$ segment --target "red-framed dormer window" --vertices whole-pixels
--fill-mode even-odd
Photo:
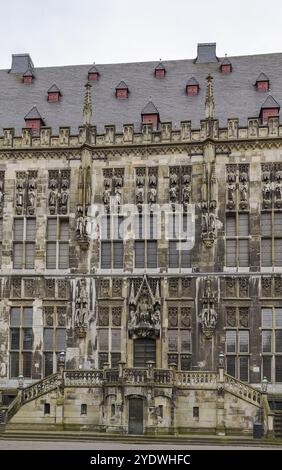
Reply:
[[[161,61],[156,67],[154,71],[155,78],[156,78],[160,79],[165,78],[166,72],[166,70],[163,64],[162,63]]]
[[[89,69],[88,74],[88,80],[91,81],[97,81],[99,78],[99,73],[97,67],[94,65]]]
[[[59,89],[56,84],[53,84],[49,89],[47,92],[48,96],[47,99],[49,102],[57,102],[60,100],[61,94]]]
[[[193,77],[191,77],[188,81],[186,85],[186,94],[189,96],[194,96],[198,94],[199,92],[199,84],[197,80]]]
[[[257,91],[261,92],[265,92],[269,91],[270,81],[269,83],[269,78],[263,73],[261,73],[258,77],[255,83],[255,84]]]
[[[115,90],[116,92],[116,98],[119,99],[127,99],[129,94],[129,90],[127,85],[126,85],[124,81],[121,81],[118,86],[117,86]]]
[[[34,135],[38,135],[43,124],[43,120],[36,106],[34,106],[25,117],[24,120],[25,118],[26,127],[31,129],[32,134]]]
[[[29,68],[23,75],[22,79],[23,83],[29,85],[33,83],[34,76],[33,72],[31,68]]]

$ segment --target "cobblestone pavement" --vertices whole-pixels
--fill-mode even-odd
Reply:
[[[195,450],[270,450],[282,450],[282,446],[260,446],[259,443],[255,446],[231,446],[208,445],[184,444],[179,445],[175,444],[145,444],[110,442],[86,442],[64,441],[30,441],[8,440],[0,440],[0,450],[154,450],[180,450],[184,449]]]

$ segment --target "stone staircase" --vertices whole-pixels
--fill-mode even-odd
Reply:
[[[275,411],[274,414],[274,434],[275,438],[280,439],[282,439],[282,411]]]
[[[6,425],[17,412],[22,405],[36,399],[41,396],[59,388],[62,392],[65,387],[94,387],[106,385],[153,385],[165,387],[178,387],[190,389],[217,389],[219,393],[222,391],[228,392],[245,401],[260,408],[262,407],[262,397],[261,392],[247,384],[238,380],[227,374],[221,369],[220,373],[205,371],[178,371],[170,369],[155,369],[151,367],[147,369],[127,368],[120,369],[88,370],[66,370],[49,376],[25,388],[20,390],[12,402],[7,406],[0,406],[0,429],[5,430]],[[277,436],[281,437],[282,429],[282,411],[276,418],[276,422]]]

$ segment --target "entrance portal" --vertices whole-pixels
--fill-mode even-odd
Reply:
[[[143,400],[140,398],[133,398],[129,399],[129,423],[128,430],[129,434],[143,434]]]

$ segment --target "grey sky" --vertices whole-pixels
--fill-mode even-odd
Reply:
[[[0,41],[1,45],[0,68],[10,68],[12,53],[29,52],[36,67],[40,66],[97,63],[126,62],[149,60],[194,58],[196,54],[196,46],[198,42],[217,42],[217,52],[219,56],[228,55],[240,55],[282,51],[282,35],[281,28],[282,0],[237,0],[233,2],[222,0],[38,0],[13,0],[9,2],[1,0],[1,18]]]

